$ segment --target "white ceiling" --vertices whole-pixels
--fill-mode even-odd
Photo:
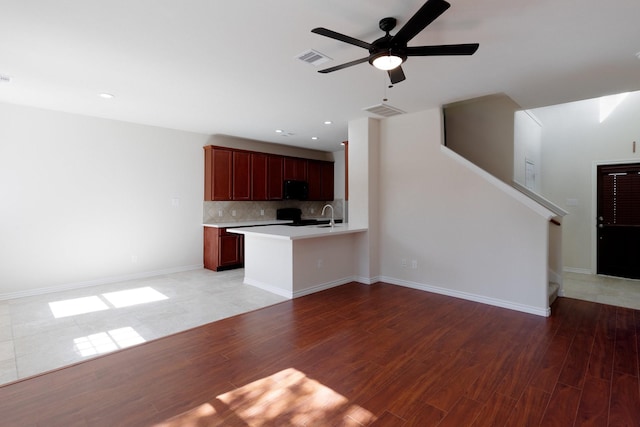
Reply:
[[[635,54],[640,51],[640,0],[450,0],[451,8],[411,41],[409,45],[480,43],[480,47],[474,56],[409,58],[403,68],[408,79],[389,89],[387,75],[366,63],[329,74],[319,74],[316,70],[367,56],[366,50],[311,33],[310,29],[320,26],[370,42],[383,35],[377,26],[380,19],[389,15],[398,19],[398,30],[425,1],[421,0],[278,0],[274,1],[254,0],[0,0],[0,75],[12,77],[11,83],[0,83],[0,101],[209,134],[222,134],[334,152],[347,137],[347,121],[367,115],[362,109],[382,102],[386,96],[390,105],[411,113],[455,101],[495,93],[505,93],[526,109],[640,89],[640,61]],[[318,68],[295,59],[298,54],[313,48],[334,59]],[[105,91],[116,96],[107,101],[97,95]],[[283,129],[289,136],[276,135],[275,129]]]

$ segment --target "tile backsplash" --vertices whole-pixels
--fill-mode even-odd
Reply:
[[[207,201],[203,202],[203,223],[224,223],[231,222],[271,220],[276,218],[276,210],[282,208],[297,208],[302,209],[302,218],[320,218],[322,209],[326,202],[312,201]],[[334,207],[335,214],[335,218],[344,218],[344,204],[342,199],[336,199],[329,203]],[[325,217],[330,217],[327,211]]]

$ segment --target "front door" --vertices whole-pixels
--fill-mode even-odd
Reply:
[[[617,165],[602,165],[597,167],[597,203],[598,207],[597,218],[597,273],[607,275],[636,279],[640,279],[640,164],[619,164]]]

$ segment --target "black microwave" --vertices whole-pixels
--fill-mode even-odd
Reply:
[[[308,196],[308,184],[306,181],[296,180],[285,180],[283,186],[283,195],[284,199],[293,200],[307,200]]]

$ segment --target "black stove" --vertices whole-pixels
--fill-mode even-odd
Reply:
[[[282,208],[277,210],[276,215],[276,220],[289,220],[293,222],[284,225],[295,226],[300,226],[315,225],[328,224],[330,223],[329,219],[305,219],[301,218],[301,209],[295,208]],[[342,219],[336,219],[334,223],[343,223]]]
[[[301,216],[302,211],[298,208],[282,208],[277,210],[276,215],[276,220],[290,220],[293,222],[286,225],[293,226],[302,226],[318,224],[320,222],[315,219],[302,219]]]

